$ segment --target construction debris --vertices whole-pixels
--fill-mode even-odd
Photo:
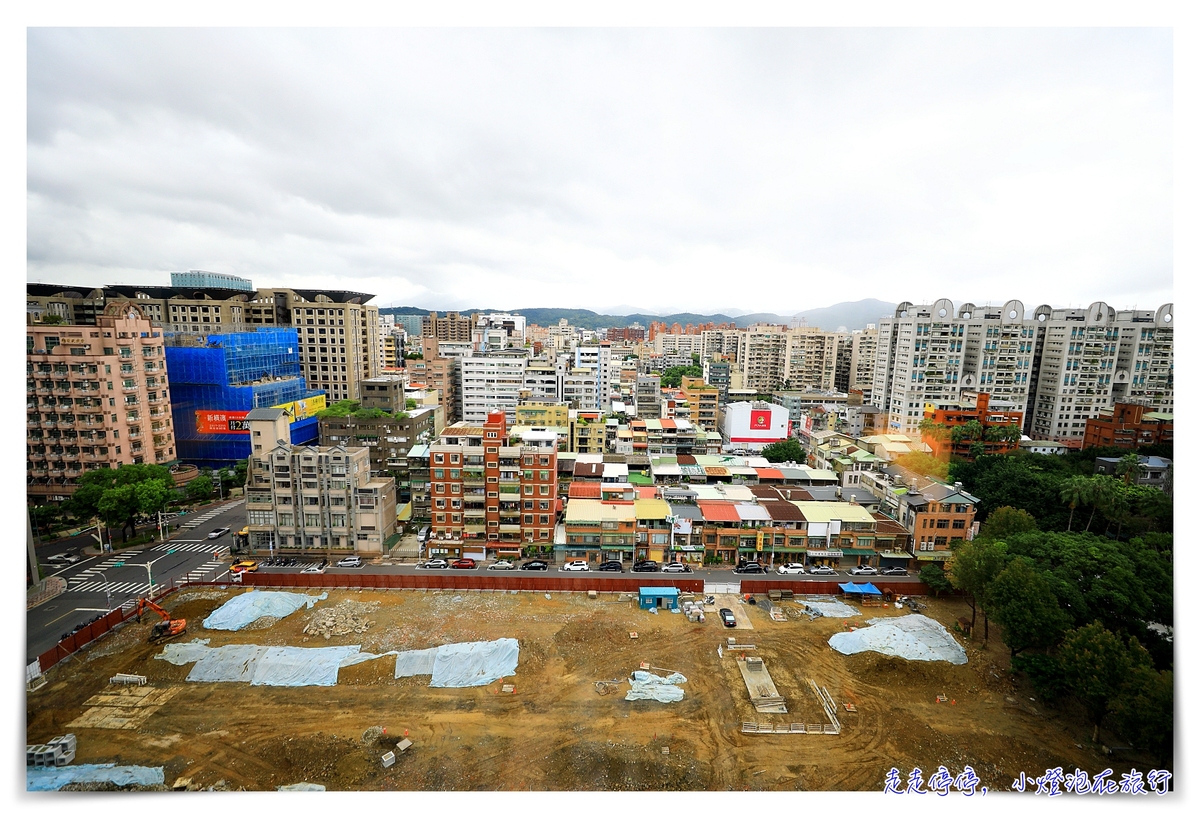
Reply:
[[[738,659],[737,663],[750,696],[751,701],[757,711],[765,713],[786,713],[785,700],[778,692],[760,657],[751,657],[746,659]]]
[[[306,634],[323,637],[327,639],[336,636],[365,633],[374,622],[365,615],[377,608],[378,604],[367,604],[346,600],[333,607],[318,610],[302,631]]]

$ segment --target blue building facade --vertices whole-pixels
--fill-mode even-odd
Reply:
[[[184,272],[171,272],[171,286],[203,289],[218,288],[253,291],[254,289],[251,281],[234,275],[195,270]]]
[[[251,444],[244,417],[255,408],[285,407],[299,418],[290,424],[291,444],[315,443],[319,438],[317,417],[307,415],[306,406],[324,407],[324,391],[308,389],[300,368],[297,331],[293,328],[264,328],[256,331],[202,336],[166,335],[165,349],[178,457],[182,462],[213,469],[228,466],[250,454]]]

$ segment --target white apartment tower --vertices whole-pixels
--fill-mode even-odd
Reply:
[[[943,299],[929,305],[898,304],[894,315],[880,321],[873,386],[873,403],[888,412],[888,429],[915,436],[926,404],[957,399],[961,390],[986,391],[993,397],[1026,407],[1024,433],[1034,438],[1069,442],[1082,439],[1087,420],[1112,407],[1114,398],[1140,402],[1157,411],[1173,412],[1173,305],[1165,304],[1156,311],[1118,311],[1100,301],[1085,309],[1056,309],[1044,304],[1027,319],[1023,303],[1014,299],[999,307],[962,304],[956,310],[951,300]]]
[[[461,417],[463,422],[472,425],[482,425],[486,420],[490,411],[504,411],[509,425],[515,424],[515,408],[525,387],[525,376],[528,360],[528,351],[524,349],[507,349],[464,356],[459,359],[460,367],[459,393],[461,402]]]

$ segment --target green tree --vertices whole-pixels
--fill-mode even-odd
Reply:
[[[918,429],[923,435],[935,440],[943,441],[950,437],[950,431],[944,424],[936,422],[930,418],[923,418],[918,424]]]
[[[166,510],[169,505],[176,495],[174,488],[162,480],[148,480],[134,485],[134,493],[138,511],[143,515],[150,516]]]
[[[1057,654],[1062,667],[1068,690],[1085,708],[1094,728],[1091,740],[1095,741],[1100,724],[1109,711],[1111,702],[1121,694],[1134,668],[1152,669],[1149,655],[1135,639],[1125,642],[1098,622],[1067,632]]]
[[[39,323],[46,325],[61,325],[66,323],[65,319],[61,316],[54,314],[44,313],[40,319]]]
[[[1112,509],[1117,500],[1120,483],[1112,477],[1105,475],[1097,475],[1091,478],[1092,486],[1089,500],[1092,510],[1084,531],[1089,531],[1097,508]]]
[[[983,442],[975,441],[970,444],[968,452],[969,456],[973,459],[977,459],[986,455],[987,451]]]
[[[805,463],[806,453],[799,441],[794,438],[789,438],[775,443],[769,444],[764,447],[761,454],[767,461],[772,463],[791,462],[799,464]]]
[[[405,409],[409,410],[417,409],[418,403],[415,399],[411,398],[407,398],[405,401]]]
[[[190,502],[202,502],[210,499],[214,488],[212,480],[208,475],[202,474],[187,483],[185,487],[185,494]]]
[[[1143,667],[1137,667],[1132,670],[1120,695],[1112,705],[1113,722],[1117,733],[1136,745],[1153,753],[1160,767],[1169,769],[1173,760],[1174,734],[1173,671],[1156,671]]]
[[[1074,511],[1078,506],[1087,504],[1091,501],[1094,486],[1090,478],[1082,476],[1074,476],[1065,481],[1062,485],[1059,494],[1062,501],[1068,505],[1070,512],[1067,528],[1068,533],[1072,528]]]
[[[1007,544],[984,539],[963,542],[957,546],[946,567],[947,578],[954,587],[965,592],[972,611],[971,627],[974,634],[977,608],[986,598],[988,587],[1008,562]],[[988,617],[985,604],[984,618],[985,624],[984,642],[988,641]]]
[[[667,388],[678,388],[681,383],[682,377],[703,377],[703,369],[699,366],[691,365],[689,366],[683,366],[669,367],[665,368],[661,376],[661,386]]]
[[[1134,482],[1139,475],[1140,467],[1139,457],[1136,452],[1131,452],[1122,456],[1115,467],[1115,473],[1122,478],[1122,482],[1127,486]]]
[[[927,562],[920,570],[918,574],[919,579],[928,587],[935,597],[941,594],[950,592],[953,588],[941,564],[934,562]]]
[[[940,480],[946,480],[949,475],[949,466],[947,462],[924,452],[910,452],[896,458],[896,464],[902,468],[925,476]]]
[[[999,573],[986,589],[987,604],[991,615],[1003,628],[1005,642],[1013,657],[1028,648],[1045,648],[1056,644],[1070,623],[1068,616],[1063,612],[1054,593],[1052,584],[1044,574],[1036,569],[1031,561],[1022,557],[1016,557]]]
[[[1008,506],[1004,506],[997,509],[990,515],[980,528],[979,537],[992,540],[1004,540],[1009,536],[1039,530],[1036,519],[1026,511]]]
[[[104,491],[97,504],[97,511],[106,526],[113,527],[120,525],[122,542],[127,542],[126,530],[131,528],[136,535],[135,515],[138,510],[138,503],[135,484],[126,484],[113,487]]]

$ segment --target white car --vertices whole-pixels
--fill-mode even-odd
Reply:
[[[360,557],[356,556],[351,556],[339,560],[336,565],[340,568],[357,568],[362,567],[363,563]]]
[[[678,562],[671,562],[662,566],[661,571],[664,573],[690,573],[691,569],[688,565]]]
[[[447,561],[443,559],[433,558],[428,560],[424,563],[418,566],[425,569],[446,569],[450,567]]]
[[[515,568],[512,562],[505,560],[499,560],[487,566],[486,570],[511,570]]]
[[[561,570],[566,571],[589,571],[590,567],[588,562],[584,560],[575,560],[566,562],[562,567]]]
[[[877,569],[871,566],[858,566],[850,569],[850,574],[855,575],[874,575],[878,574]]]
[[[810,575],[837,575],[837,571],[830,566],[818,565],[818,566],[810,566],[807,572]]]
[[[46,562],[50,564],[64,564],[69,565],[80,561],[80,557],[74,554],[60,553],[46,558]]]
[[[318,565],[314,565],[302,569],[301,574],[321,574],[325,573],[326,567]]]
[[[803,564],[797,563],[787,563],[785,564],[781,564],[776,568],[777,574],[804,574],[804,568]]]

